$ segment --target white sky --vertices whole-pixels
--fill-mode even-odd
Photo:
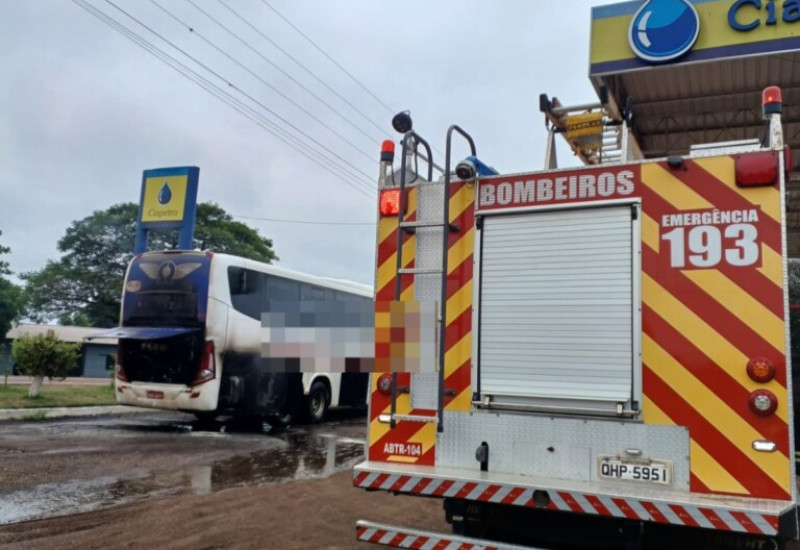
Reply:
[[[69,0],[0,0],[0,243],[13,249],[7,258],[15,272],[35,270],[59,256],[55,245],[70,223],[120,202],[138,201],[143,169],[190,165],[200,166],[199,201],[213,201],[273,241],[281,266],[311,273],[373,283],[376,202],[326,171]],[[537,99],[540,93],[558,96],[565,104],[595,100],[588,78],[590,8],[603,0],[437,0],[378,1],[374,0],[268,0],[273,6],[394,110],[381,106],[269,9],[262,0],[191,0],[247,41],[257,55],[184,0],[154,0],[196,30],[192,34],[148,0],[110,0],[353,165],[359,174],[358,188],[375,190],[380,140],[398,138],[389,125],[393,112],[410,109],[418,132],[442,153],[447,129],[454,122],[474,136],[480,158],[503,172],[530,171],[542,167],[546,134]],[[84,0],[198,70],[215,83],[233,91],[115,9],[108,0]],[[343,103],[233,13],[240,15],[365,113],[382,132]],[[357,151],[202,40],[209,41],[353,142]],[[369,137],[349,125],[266,62],[266,57],[334,107]],[[305,225],[255,220],[249,217],[363,223],[368,225]],[[466,146],[458,141],[456,158],[466,154]],[[256,105],[255,109],[274,121],[274,117]]]

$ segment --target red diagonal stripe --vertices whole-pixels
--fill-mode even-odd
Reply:
[[[500,485],[490,485],[478,496],[477,501],[488,501],[498,492],[501,487]]]
[[[729,278],[733,282],[761,303],[779,318],[783,319],[783,291],[773,281],[756,269],[731,266],[722,261],[715,269]],[[642,191],[643,203],[643,212],[660,224],[661,216],[676,212],[675,208],[656,193],[644,186]],[[765,234],[770,232],[770,228],[762,227],[762,240]],[[776,252],[780,253],[780,247],[777,247]]]
[[[524,489],[519,487],[514,487],[509,492],[501,501],[502,504],[513,504],[516,500],[518,498],[524,493]]]
[[[750,519],[745,513],[737,511],[730,511],[731,515],[741,524],[748,533],[762,534],[762,530],[750,520]]]
[[[455,498],[459,498],[464,499],[471,492],[477,487],[477,483],[473,482],[468,482],[456,493]]]
[[[723,521],[713,509],[699,508],[700,512],[712,523],[713,527],[720,530],[729,531],[731,530],[725,521]]]
[[[759,206],[752,203],[707,171],[694,161],[689,160],[686,164],[688,170],[680,170],[669,172],[717,208],[725,210],[747,209]],[[780,253],[781,249],[781,230],[780,223],[761,212],[759,223],[768,230],[764,238],[766,243],[774,250]],[[661,163],[661,166],[668,170],[666,163]]]
[[[410,493],[417,494],[421,494],[425,489],[432,481],[432,478],[422,478],[410,491]]]
[[[699,525],[695,519],[690,515],[686,509],[681,506],[673,504],[670,504],[669,507],[678,517],[683,523],[685,525],[693,527],[699,527]]]
[[[679,426],[688,426],[691,437],[708,453],[753,496],[763,498],[789,499],[788,493],[763,471],[740,449],[723,436],[718,427],[712,424],[688,403],[672,388],[665,382],[645,364],[643,379],[646,395]],[[698,491],[700,487],[690,486],[692,491]]]
[[[410,480],[410,476],[404,475],[399,477],[397,481],[389,488],[389,491],[397,492]]]
[[[433,495],[436,496],[443,496],[452,486],[456,482],[453,480],[445,480],[434,490]]]
[[[664,523],[669,524],[669,520],[663,515],[653,503],[644,501],[640,503],[644,509],[649,513],[653,520],[660,523]]]
[[[744,387],[727,372],[696,347],[683,335],[645,304],[642,304],[643,330],[649,336],[741,417],[746,422],[769,440],[776,442],[781,453],[788,457],[788,426],[776,415],[762,417],[753,415],[749,407],[750,391]],[[782,357],[772,358],[782,372]],[[744,365],[738,366],[744,370]]]
[[[657,254],[647,245],[642,246],[643,270],[673,296],[678,298],[682,303],[748,357],[765,356],[782,357],[781,351],[776,349],[759,334],[756,329],[748,325],[711,297],[690,279],[678,270],[659,269]],[[785,372],[778,372],[775,379],[785,387]]]
[[[584,495],[586,499],[597,512],[598,514],[606,516],[611,516],[613,515],[601,501],[596,496],[590,495]]]
[[[367,472],[362,471],[357,474],[353,482],[354,486],[360,486],[363,482],[370,474],[371,473]]]
[[[558,492],[559,495],[565,503],[569,506],[572,511],[576,512],[585,513],[585,512],[578,502],[576,501],[570,493],[562,492]]]
[[[612,500],[627,518],[632,519],[646,519],[644,518],[640,518],[637,512],[623,499],[616,498],[612,498]]]

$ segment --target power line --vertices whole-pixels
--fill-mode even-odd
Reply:
[[[350,179],[333,170],[346,171],[342,167],[321,162],[314,155],[320,156],[327,161],[323,155],[262,116],[252,108],[221,89],[216,85],[162,50],[152,44],[136,33],[84,0],[73,0],[74,3],[107,25],[116,30],[172,68],[255,123],[263,129],[276,137],[366,197],[374,199],[374,190],[371,194],[362,187],[357,187]],[[299,143],[292,143],[291,138]]]
[[[316,94],[273,61],[260,52],[227,26],[222,23],[216,18],[203,9],[192,0],[186,0],[193,6],[216,24],[266,62],[307,93],[342,119],[346,123],[351,126],[374,143],[378,144],[381,141],[376,139],[347,117],[338,110]],[[385,131],[381,130],[383,136]],[[237,17],[241,18],[234,12]]]
[[[312,142],[332,155],[333,159],[326,159],[332,162],[337,162],[345,164],[349,166],[356,172],[362,174],[371,183],[372,177],[350,162],[340,157],[332,150],[253,97],[217,72],[191,55],[120,7],[110,0],[103,0],[113,7],[160,39],[226,84],[229,87],[235,90],[285,124]],[[362,182],[360,182],[370,188],[370,184]]]
[[[235,217],[246,219],[274,222],[299,224],[320,225],[352,226],[374,226],[376,222],[333,222],[305,220],[299,220],[281,219],[258,217],[249,216],[233,215]]]
[[[287,18],[275,8],[265,0],[261,0],[265,5],[283,20],[307,41],[317,50],[322,54],[359,86],[371,96],[391,114],[394,115],[397,111],[391,108],[363,84],[344,67],[339,63],[305,34]]]
[[[340,94],[294,57],[239,14],[224,2],[224,0],[217,0],[221,4],[243,22],[276,48],[287,56],[307,73],[325,87],[377,129],[384,135],[387,132],[348,100]]]
[[[191,33],[195,35],[217,51],[232,61],[262,83],[271,89],[311,118],[337,136],[344,142],[369,160],[374,160],[374,156],[366,152],[350,141],[343,135],[310,112],[301,105],[282,92],[277,88],[265,80],[245,65],[236,59],[204,36],[198,31],[184,22],[164,7],[159,4],[156,0],[150,0],[153,4],[165,13],[171,18],[187,29]]]

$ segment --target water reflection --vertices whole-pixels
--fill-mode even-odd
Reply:
[[[120,478],[108,477],[54,484],[43,484],[30,489],[0,495],[0,524],[4,524],[89,511],[117,504],[172,494],[206,494],[233,487],[250,486],[291,480],[324,477],[350,468],[364,457],[364,441],[357,439],[342,437],[332,433],[311,433],[305,430],[291,430],[273,437],[280,443],[270,450],[255,451],[228,457],[209,464],[194,465],[175,470],[158,470],[136,474]],[[213,436],[232,437],[221,432],[190,432],[186,436]],[[177,432],[185,431],[172,427]]]

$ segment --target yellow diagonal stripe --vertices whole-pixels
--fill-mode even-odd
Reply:
[[[643,351],[648,367],[671,388],[679,388],[680,394],[690,407],[699,413],[712,425],[725,428],[719,430],[720,434],[727,439],[781,487],[790,492],[789,458],[779,453],[761,453],[752,449],[752,441],[766,438],[743,419],[712,391],[696,378],[652,339],[646,333],[643,337]]]
[[[471,338],[471,333],[468,333],[445,353],[445,378],[449,377],[449,376],[469,359],[471,355],[471,347],[472,343]]]
[[[429,451],[434,445],[436,441],[436,423],[425,423],[415,434],[408,439],[409,443],[422,443],[422,453],[423,455]]]
[[[658,223],[649,216],[643,213],[642,218],[642,242],[658,253],[660,244],[660,232]]]
[[[398,226],[398,221],[396,216],[392,216],[390,217],[380,217],[378,224],[378,243],[383,243],[392,233]]]
[[[378,267],[377,282],[377,290],[382,289],[397,276],[397,255],[395,251],[383,264]],[[413,236],[403,244],[402,252],[403,266],[406,267],[415,259],[415,244],[416,240]]]
[[[471,280],[466,283],[455,293],[447,300],[446,325],[448,326],[463,313],[472,306],[472,300],[473,286]]]
[[[657,163],[642,164],[642,180],[644,184],[666,201],[679,210],[694,210],[714,207],[714,206]]]
[[[471,228],[448,249],[448,275],[456,269],[468,258],[472,255],[474,247],[474,228]]]
[[[783,261],[781,255],[768,246],[761,246],[762,258],[762,266],[757,270],[779,287],[782,287],[783,283]]]
[[[719,304],[741,320],[746,325],[758,328],[758,334],[783,355],[785,352],[785,325],[782,319],[777,317],[759,302],[733,282],[728,277],[716,270],[702,270],[684,270],[684,275],[694,282],[707,294],[716,300]]]
[[[449,215],[449,219],[450,223],[454,222],[466,209],[474,205],[475,193],[475,189],[474,185],[465,185],[460,189],[450,198]]]
[[[464,412],[468,412],[471,410],[472,392],[471,386],[467,386],[464,390],[460,392],[457,396],[450,401],[445,408],[447,411]]]
[[[734,158],[729,156],[702,158],[695,159],[696,163],[711,174],[744,199],[753,204],[760,205],[762,212],[777,222],[781,224],[780,201],[780,191],[774,187],[763,187],[743,188],[736,186],[735,165]]]
[[[758,387],[768,389],[774,393],[781,404],[776,413],[783,421],[787,422],[786,397],[786,389],[773,380],[766,385],[754,383],[746,374],[746,365],[749,358],[740,351],[694,313],[651,278],[648,274],[642,272],[642,291],[643,301],[661,317],[707,356],[741,385],[749,390],[754,390]],[[650,359],[645,355],[642,359],[650,365]]]
[[[704,485],[713,491],[741,494],[748,494],[747,490],[695,441],[690,440],[690,470]],[[643,400],[643,410],[646,424],[673,425],[677,424],[653,402],[646,396]]]
[[[691,469],[701,482],[712,491],[739,494],[749,494],[749,491],[743,486],[708,453],[698,444],[693,439],[690,443],[690,453]]]

